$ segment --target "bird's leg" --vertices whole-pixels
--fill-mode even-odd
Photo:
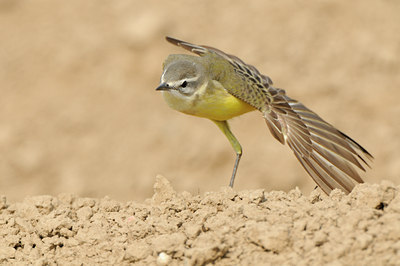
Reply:
[[[242,155],[242,148],[239,142],[233,134],[230,129],[227,121],[220,121],[212,120],[219,128],[227,138],[231,144],[233,148],[236,153],[236,158],[229,186],[233,187],[234,182],[239,163],[240,159]]]
[[[236,158],[234,166],[233,171],[230,182],[229,186],[233,188],[233,186],[236,174],[238,167],[238,166],[242,153],[237,153],[236,156]]]

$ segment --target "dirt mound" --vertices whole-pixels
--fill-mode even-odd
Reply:
[[[131,263],[169,265],[181,264],[198,265],[213,263],[220,265],[239,265],[273,264],[320,265],[332,262],[348,265],[393,265],[400,261],[400,188],[385,182],[379,185],[361,184],[350,195],[335,190],[329,197],[316,190],[306,197],[297,188],[288,193],[273,191],[255,190],[238,192],[226,187],[217,192],[211,192],[204,195],[192,195],[187,192],[177,193],[163,176],[158,176],[155,184],[153,197],[144,203],[130,202],[122,203],[106,197],[102,199],[82,198],[67,194],[56,197],[42,196],[27,198],[22,202],[7,204],[5,196],[1,199],[0,208],[1,236],[0,263],[79,264],[127,264]]]

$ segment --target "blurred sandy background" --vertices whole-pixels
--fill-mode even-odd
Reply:
[[[372,170],[365,175],[366,181],[373,183],[383,179],[400,183],[400,1],[251,1],[246,3],[237,1],[102,1],[0,0],[0,192],[10,200],[19,200],[29,195],[52,194],[71,192],[81,196],[100,197],[107,195],[120,200],[141,200],[152,195],[152,187],[157,173],[165,175],[176,190],[198,193],[217,189],[228,184],[235,156],[228,142],[214,124],[204,119],[190,117],[169,109],[155,88],[158,84],[162,62],[168,54],[184,52],[164,41],[164,36],[168,35],[199,44],[207,44],[238,56],[272,78],[276,86],[284,88],[291,97],[299,100],[360,143],[376,157]],[[298,185],[307,194],[315,185],[297,162],[290,150],[273,139],[259,113],[252,113],[232,120],[232,128],[245,150],[235,184],[237,190],[257,188],[286,191]]]

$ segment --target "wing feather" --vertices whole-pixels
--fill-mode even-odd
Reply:
[[[362,163],[368,165],[363,158],[373,159],[373,157],[363,148],[353,140],[349,138],[303,105],[285,95],[280,94],[277,106],[272,99],[271,110],[279,116],[275,120],[280,122],[283,125],[274,127],[285,129],[280,131],[281,137],[278,132],[274,132],[273,135],[278,135],[278,140],[285,139],[297,158],[305,169],[319,186],[328,194],[334,189],[338,188],[348,193],[354,188],[354,182],[362,183],[363,181],[354,166],[365,172]],[[268,125],[271,120],[269,113],[263,113]],[[282,98],[286,99],[287,105],[282,105]],[[276,111],[276,109],[283,109],[284,111]],[[289,105],[291,112],[287,111]]]

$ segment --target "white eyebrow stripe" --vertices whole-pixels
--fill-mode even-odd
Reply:
[[[165,71],[164,71],[161,76],[160,81],[160,83],[164,83],[164,79]]]
[[[198,80],[199,76],[195,76],[197,77],[188,78],[184,78],[178,81],[179,82],[183,83],[184,81],[189,82],[195,81]]]

